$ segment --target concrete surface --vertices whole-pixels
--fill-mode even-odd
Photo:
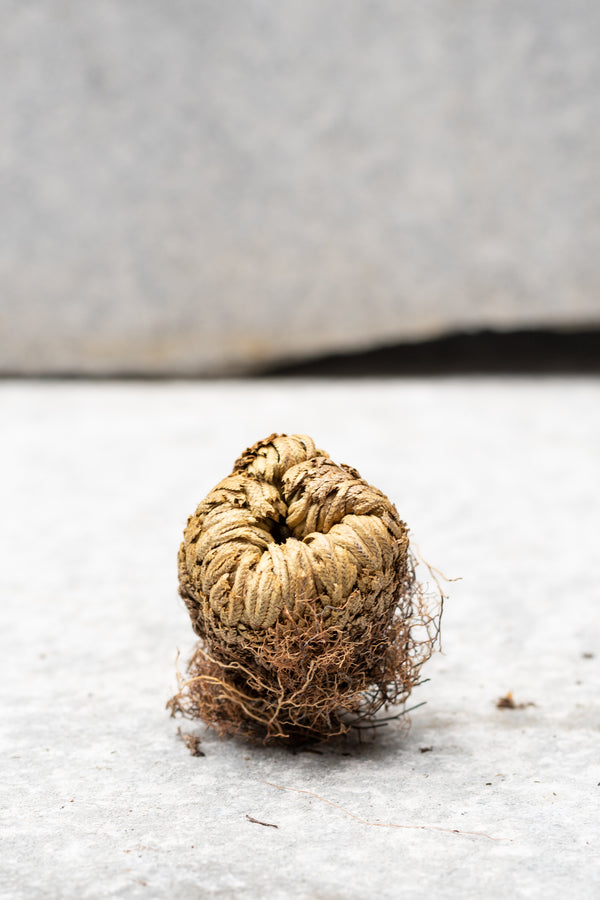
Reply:
[[[87,900],[102,898],[346,898],[543,897],[596,898],[600,891],[600,612],[600,381],[591,379],[467,380],[157,384],[4,383],[0,385],[1,455],[0,751],[1,755],[0,897]],[[408,736],[393,724],[381,729],[378,740],[297,754],[219,740],[198,728],[205,757],[190,757],[163,705],[175,687],[175,648],[188,655],[194,641],[185,611],[176,594],[175,554],[186,516],[245,446],[274,429],[309,431],[336,459],[350,463],[395,500],[424,556],[453,577],[444,620],[444,653],[431,661],[413,700],[427,704],[414,712]],[[495,702],[510,690],[525,709],[498,709]]]
[[[0,372],[218,372],[247,369],[276,360],[423,337],[471,327],[581,326],[600,323],[599,59],[600,5],[586,0],[419,0],[288,0],[283,5],[264,0],[140,0],[79,3],[69,0],[0,0],[0,277]]]

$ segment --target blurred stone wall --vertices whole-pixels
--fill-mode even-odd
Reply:
[[[202,373],[249,371],[265,363],[479,327],[578,326],[600,323],[600,72],[600,4],[587,0],[272,0],[0,0],[0,368],[3,372]]]

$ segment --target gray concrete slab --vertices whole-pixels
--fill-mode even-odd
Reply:
[[[139,0],[74,3],[69,0],[0,0],[0,97],[3,129],[0,144],[0,372],[196,373],[246,371],[277,360],[429,337],[468,328],[573,327],[599,324],[599,76],[600,5],[584,0],[488,0],[478,3],[453,0],[288,0],[284,5],[265,0]]]
[[[165,384],[4,383],[0,386],[2,545],[0,626],[1,898],[264,898],[597,897],[600,887],[598,850],[600,786],[600,554],[600,381],[591,379],[467,380]],[[246,445],[273,430],[307,431],[339,461],[349,462],[394,499],[423,555],[453,577],[444,620],[443,651],[426,668],[430,680],[415,691],[411,730],[406,735],[396,723],[381,729],[377,740],[296,754],[218,739],[198,726],[204,757],[191,757],[163,707],[176,685],[174,664],[177,647],[185,658],[194,643],[185,611],[176,594],[175,553],[187,514]],[[523,709],[498,709],[495,702],[510,690]]]

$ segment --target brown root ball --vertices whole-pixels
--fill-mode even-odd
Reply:
[[[189,677],[169,704],[172,712],[203,720],[219,732],[267,740],[282,738],[323,739],[348,731],[354,725],[370,723],[380,707],[404,702],[419,679],[420,668],[432,652],[438,633],[441,608],[433,614],[427,611],[423,592],[416,582],[407,529],[388,497],[362,479],[356,469],[335,463],[305,435],[274,434],[245,451],[236,462],[232,473],[211,491],[188,520],[178,557],[179,589],[200,642],[189,664]]]

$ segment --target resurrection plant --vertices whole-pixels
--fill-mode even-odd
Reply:
[[[414,686],[419,683],[421,667],[432,654],[439,632],[441,601],[430,611],[425,592],[416,579],[407,530],[390,500],[349,466],[336,464],[305,435],[274,434],[245,451],[236,462],[232,473],[211,491],[188,520],[178,557],[179,589],[200,641],[189,663],[187,680],[180,677],[179,691],[168,703],[172,713],[204,721],[219,732],[267,741],[279,739],[322,740],[374,722],[375,712],[392,704],[404,704]]]

